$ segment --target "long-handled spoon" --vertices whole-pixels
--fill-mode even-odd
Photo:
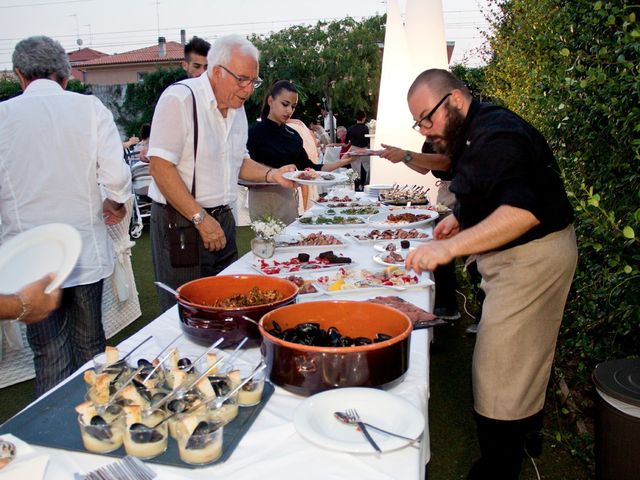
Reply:
[[[232,397],[257,374],[267,366],[262,360],[251,373],[238,385],[234,388],[228,393],[222,397],[216,397],[216,399],[208,403],[208,405],[212,405],[214,409],[219,409],[228,399]]]

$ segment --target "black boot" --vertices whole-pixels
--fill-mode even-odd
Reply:
[[[542,411],[534,415],[521,420],[507,421],[491,419],[475,413],[478,438],[481,454],[481,458],[474,463],[468,475],[467,480],[517,480],[519,476],[525,451],[525,447],[529,447],[528,440],[535,431],[539,431],[542,426]],[[537,445],[538,454],[541,446],[541,436]]]

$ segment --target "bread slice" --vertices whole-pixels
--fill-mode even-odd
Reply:
[[[96,374],[95,370],[91,369],[89,369],[84,372],[83,376],[84,380],[88,385],[92,386],[95,382],[96,378]]]
[[[115,363],[119,360],[120,356],[118,349],[115,347],[108,346],[105,348],[106,360],[106,364],[109,365]]]
[[[125,414],[125,421],[128,429],[132,424],[136,423],[140,423],[142,418],[142,407],[138,405],[130,405],[122,408]]]
[[[88,425],[93,417],[97,414],[94,404],[88,400],[80,404],[75,407],[75,411],[81,416],[83,423]]]
[[[96,375],[95,380],[92,386],[94,394],[93,396],[96,403],[101,404],[107,403],[109,399],[109,395],[110,379],[109,374],[105,373],[100,374]]]

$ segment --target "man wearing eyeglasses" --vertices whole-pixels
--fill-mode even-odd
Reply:
[[[185,80],[166,89],[159,100],[154,113],[148,153],[153,180],[148,191],[153,201],[151,217],[152,253],[156,280],[176,288],[190,280],[217,274],[237,259],[234,218],[229,205],[235,202],[238,178],[256,182],[273,182],[292,189],[295,184],[283,178],[282,173],[295,170],[295,166],[287,166],[277,169],[266,167],[250,159],[246,149],[248,126],[243,104],[262,82],[259,76],[259,51],[245,38],[238,35],[229,35],[218,38],[209,50],[207,74]],[[170,227],[195,225],[199,237],[197,251],[185,261],[177,262],[172,256]],[[177,300],[161,289],[158,293],[162,311],[171,307]],[[185,236],[185,248],[189,248],[189,234]],[[193,120],[195,106],[197,123]]]
[[[572,208],[567,198],[555,158],[544,138],[535,128],[509,110],[475,100],[461,81],[445,70],[432,69],[419,74],[408,92],[408,104],[415,121],[414,126],[438,152],[451,158],[452,181],[450,189],[456,196],[454,214],[443,220],[434,230],[434,240],[412,251],[407,257],[406,266],[420,272],[449,263],[454,257],[470,255],[475,259],[482,278],[481,286],[486,294],[474,352],[472,374],[475,412],[481,456],[471,469],[468,479],[518,479],[525,447],[540,447],[540,437],[531,442],[533,435],[542,428],[542,412],[559,328],[577,260],[577,251]]]

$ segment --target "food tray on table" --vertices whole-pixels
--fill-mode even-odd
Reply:
[[[412,244],[415,242],[425,242],[433,239],[431,230],[410,228],[412,229],[405,228],[389,229],[376,228],[368,230],[360,230],[353,232],[346,233],[345,236],[353,240],[358,244],[364,245],[365,244],[406,240],[410,240]]]
[[[292,225],[297,228],[316,228],[320,227],[325,228],[349,228],[366,226],[366,217],[365,217],[330,215],[322,214],[321,215],[309,216],[303,216],[297,219]]]
[[[357,199],[354,194],[350,194],[338,195],[330,193],[323,197],[320,197],[317,199],[312,200],[314,204],[321,205],[325,205],[328,203],[341,203],[348,204],[357,203],[361,203],[364,201],[361,199]]]
[[[376,291],[403,291],[408,289],[425,288],[435,284],[427,275],[417,275],[411,271],[407,272],[404,268],[395,266],[379,270],[358,269],[346,267],[341,268],[335,272],[329,272],[315,276],[315,283],[321,291],[327,295],[336,295]]]
[[[324,233],[321,231],[304,234],[301,233],[292,235],[288,234],[280,234],[275,238],[276,244],[276,251],[282,251],[319,250],[323,251],[325,250],[345,248],[352,244],[342,235]],[[338,243],[328,243],[330,242],[340,242]]]
[[[381,209],[377,207],[366,206],[362,207],[349,206],[344,208],[328,208],[321,214],[328,217],[335,216],[347,217],[354,216],[359,216],[368,217],[380,213]]]
[[[27,443],[52,448],[90,453],[84,448],[77,419],[78,415],[74,407],[84,401],[87,387],[82,374],[77,376],[35,404],[24,410],[0,426],[0,434],[12,433]],[[201,468],[226,461],[231,455],[242,438],[247,432],[274,392],[274,386],[265,381],[261,402],[253,407],[241,407],[237,417],[225,426],[223,432],[223,453],[218,459],[205,465],[190,465],[180,460],[177,443],[174,439],[170,439],[166,451],[160,455],[145,462],[189,468]],[[124,445],[112,452],[99,454],[122,459],[126,455]]]
[[[390,212],[386,211],[370,216],[367,221],[371,225],[383,228],[408,228],[422,226],[437,219],[439,215],[436,211],[425,209],[403,209]]]
[[[297,256],[291,253],[283,254],[277,254],[268,259],[256,258],[250,264],[252,268],[265,275],[276,275],[281,276],[286,275],[308,273],[319,271],[329,270],[356,264],[349,258],[339,253],[331,255],[327,258],[320,258],[333,251],[330,245],[326,250],[318,254],[314,253],[308,254],[308,261],[301,260],[299,255],[304,255],[304,252],[299,252]],[[341,258],[346,260],[339,260],[331,261],[336,258]],[[347,263],[346,259],[350,260]]]

